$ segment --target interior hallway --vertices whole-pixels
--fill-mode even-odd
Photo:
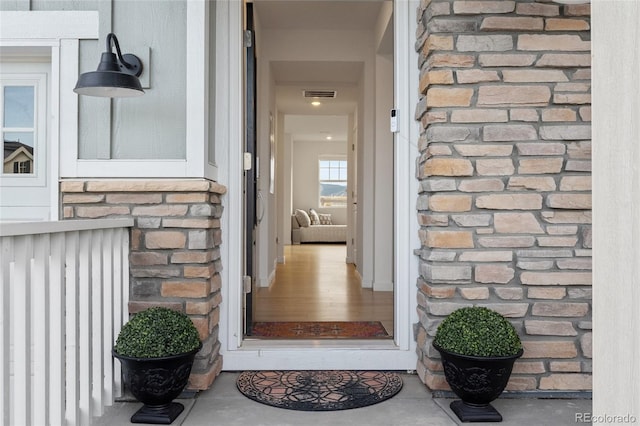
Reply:
[[[255,321],[381,321],[389,335],[393,335],[393,292],[389,291],[384,292],[361,288],[360,279],[353,265],[345,263],[346,244],[303,244],[284,246],[285,263],[277,265],[275,282],[269,288],[259,288],[254,303],[256,304]]]

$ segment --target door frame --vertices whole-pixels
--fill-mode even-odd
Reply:
[[[262,369],[381,369],[412,370],[416,368],[417,356],[415,351],[416,343],[412,332],[413,324],[417,323],[415,285],[418,275],[418,261],[412,250],[420,246],[417,220],[415,216],[418,183],[413,172],[418,150],[419,126],[413,119],[413,111],[418,101],[418,56],[414,51],[416,12],[419,0],[394,0],[395,51],[394,72],[395,105],[398,112],[399,132],[395,134],[394,199],[396,208],[394,216],[394,339],[386,341],[355,340],[335,341],[293,341],[243,340],[243,317],[242,302],[244,297],[242,284],[244,225],[234,218],[242,217],[243,207],[242,181],[243,113],[243,55],[242,40],[244,2],[217,2],[216,31],[222,37],[216,37],[216,76],[219,100],[227,106],[226,120],[216,129],[222,131],[216,139],[229,141],[224,144],[216,144],[217,158],[221,159],[220,181],[227,186],[225,213],[222,223],[223,244],[222,248],[223,270],[222,275],[224,300],[221,306],[220,331],[221,353],[224,359],[223,370]]]

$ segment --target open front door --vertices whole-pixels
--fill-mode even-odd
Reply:
[[[376,2],[257,2],[247,5],[239,1],[219,2],[217,27],[221,32],[220,43],[228,42],[229,62],[221,68],[221,81],[228,84],[229,100],[229,161],[224,179],[229,182],[227,220],[222,223],[228,239],[225,265],[222,291],[226,298],[221,320],[220,340],[225,370],[312,369],[362,369],[405,370],[414,369],[417,363],[413,325],[419,322],[415,289],[419,268],[413,249],[419,245],[415,202],[419,189],[414,170],[419,129],[413,120],[413,111],[418,102],[418,56],[412,48],[415,42],[414,30],[419,0],[381,1],[379,5],[387,9],[387,27],[394,54],[380,57],[368,41],[372,31],[363,31],[359,38],[365,48],[356,45],[351,26],[333,37],[327,37],[326,29],[313,27],[319,22],[328,25],[339,24],[343,15],[330,6],[374,8]],[[357,92],[357,140],[372,145],[377,134],[388,133],[388,104],[376,109],[376,90],[393,88],[393,105],[398,111],[398,133],[394,133],[394,142],[385,144],[391,151],[367,151],[357,166],[370,174],[356,192],[358,221],[367,213],[368,224],[379,215],[373,200],[393,206],[392,232],[380,245],[391,253],[385,259],[393,257],[392,283],[394,294],[393,339],[326,339],[300,340],[243,338],[251,334],[257,295],[244,293],[239,284],[243,277],[257,277],[255,263],[265,260],[255,256],[258,203],[256,147],[256,68],[253,33],[246,39],[252,44],[244,49],[238,39],[243,30],[251,29],[255,16],[262,48],[272,42],[279,50],[260,50],[260,71],[274,72],[274,62],[285,78],[260,80],[260,104],[271,105],[269,85],[273,82],[307,83],[322,80],[327,74],[322,62],[331,62],[343,66],[339,82],[349,76]],[[282,19],[299,26],[289,44],[285,43],[278,28],[288,28],[287,25],[271,25],[266,17]],[[377,160],[394,159],[393,178],[380,179],[376,172]],[[357,258],[375,260],[374,245],[358,245]],[[394,85],[389,78],[376,85],[380,69],[387,70],[389,61],[393,67]],[[310,4],[321,9],[308,19],[290,19],[292,15],[309,14]],[[301,81],[301,74],[292,67],[297,63],[315,74]],[[279,8],[276,13],[260,15],[262,5]],[[242,152],[251,153],[246,170],[241,170]],[[314,45],[333,42],[330,49],[313,49]],[[266,140],[267,131],[261,126],[260,140]],[[244,289],[250,292],[252,282],[246,279]],[[376,16],[348,12],[351,17]],[[235,137],[240,131],[244,136],[244,143],[236,143],[241,137]],[[349,67],[355,62],[362,63],[362,67]],[[268,120],[267,109],[260,117]],[[375,198],[373,188],[382,192]],[[283,220],[290,219],[285,212]]]
[[[244,283],[244,304],[245,316],[244,333],[250,336],[254,313],[252,286],[255,275],[255,262],[257,213],[256,215],[257,177],[256,116],[256,68],[255,37],[253,19],[253,3],[246,3],[246,20],[244,37],[245,51],[245,109],[245,133],[244,138],[245,142],[244,181],[244,201],[245,229],[244,250],[245,260],[243,285]]]

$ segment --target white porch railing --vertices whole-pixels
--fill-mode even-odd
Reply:
[[[0,224],[1,255],[0,266],[0,424],[6,425],[90,425],[92,417],[101,415],[104,407],[122,393],[120,365],[112,360],[111,349],[122,324],[128,320],[129,264],[129,227],[133,225],[133,219],[94,220]]]

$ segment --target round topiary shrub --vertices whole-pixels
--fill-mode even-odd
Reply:
[[[162,307],[153,307],[137,314],[122,327],[113,350],[120,355],[136,358],[159,358],[186,353],[197,349],[200,345],[199,333],[190,319],[186,314]]]
[[[522,348],[520,339],[513,325],[499,313],[484,307],[466,307],[457,310],[450,314],[439,326],[434,340],[434,344],[447,351],[463,355],[483,357],[502,357],[516,355]]]

